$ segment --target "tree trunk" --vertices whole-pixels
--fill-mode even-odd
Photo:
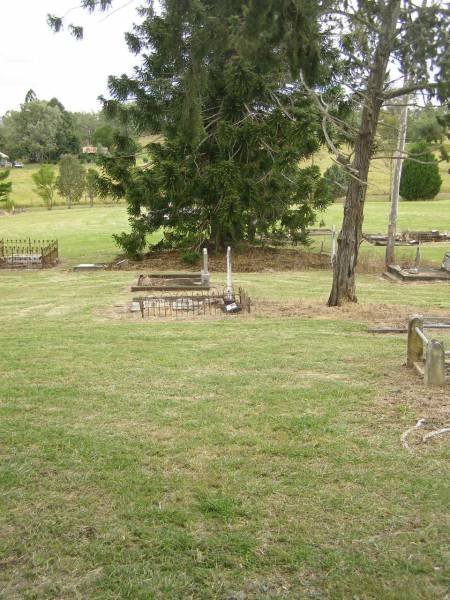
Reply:
[[[387,267],[395,262],[395,239],[397,222],[400,184],[405,145],[407,129],[407,121],[409,96],[404,97],[404,106],[402,106],[399,121],[399,128],[397,146],[394,156],[394,169],[391,190],[391,208],[388,229],[388,234],[385,261]]]
[[[380,110],[383,103],[383,94],[387,67],[395,39],[396,27],[400,9],[400,0],[390,0],[386,5],[380,21],[378,42],[363,97],[364,101],[359,131],[355,141],[354,158],[350,166],[352,175],[347,191],[342,228],[338,238],[337,256],[333,271],[333,285],[328,301],[328,306],[339,306],[345,302],[356,302],[355,274],[360,244],[362,240],[362,227],[368,175]]]
[[[249,243],[253,244],[255,240],[256,232],[256,220],[254,216],[249,214],[247,224],[247,235]]]
[[[212,219],[210,225],[210,243],[213,251],[217,252],[224,249],[226,245],[223,233],[223,229],[218,222],[214,219]]]
[[[360,131],[355,148],[355,158],[351,166],[356,170],[358,179],[351,178],[348,188],[345,202],[343,223],[338,238],[338,247],[333,272],[333,285],[328,302],[328,306],[339,306],[344,302],[357,302],[355,283],[355,272],[362,235],[363,211],[367,185],[366,184],[369,168],[374,136],[373,129],[374,125],[372,119],[363,116],[363,125],[366,130],[364,134]]]

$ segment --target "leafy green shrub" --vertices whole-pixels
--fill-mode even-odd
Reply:
[[[194,265],[199,260],[199,256],[198,252],[193,251],[189,250],[185,250],[187,251],[182,252],[181,257],[183,262],[189,265]]]
[[[142,257],[142,251],[146,245],[145,233],[137,229],[129,233],[122,232],[121,234],[113,234],[113,237],[117,245],[118,245],[124,249],[128,257],[135,260],[140,260]]]
[[[323,176],[327,184],[328,191],[330,198],[334,201],[346,195],[346,191],[348,184],[348,176],[343,167],[336,164],[334,164],[325,171]]]
[[[400,196],[406,200],[424,200],[433,199],[439,192],[441,187],[442,181],[439,171],[438,162],[424,141],[413,146],[409,153],[409,158],[404,161],[402,171],[400,186]]]
[[[48,164],[43,164],[38,171],[32,174],[32,178],[36,186],[34,190],[43,200],[48,209],[51,210],[53,205],[53,200],[56,187],[56,178],[54,170],[52,166]]]

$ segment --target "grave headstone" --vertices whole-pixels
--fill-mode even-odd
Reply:
[[[443,260],[442,267],[444,270],[450,273],[450,253],[446,253]]]
[[[225,300],[232,300],[233,296],[232,270],[231,261],[231,248],[229,245],[227,248],[226,263],[227,261],[227,280],[225,292]]]
[[[97,264],[91,263],[84,263],[76,265],[73,269],[73,270],[77,272],[82,271],[95,271],[104,269],[104,265]]]
[[[203,248],[203,268],[201,272],[201,281],[202,285],[208,285],[209,287],[210,281],[210,276],[208,268],[208,252],[207,248]]]

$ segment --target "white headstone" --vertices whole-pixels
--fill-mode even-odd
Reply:
[[[446,253],[444,257],[443,263],[442,265],[443,269],[449,272],[450,272],[450,253]]]
[[[226,257],[227,263],[227,281],[226,288],[225,293],[226,291],[226,298],[231,299],[233,295],[232,273],[231,260],[231,248],[229,245],[227,248],[227,253]]]
[[[414,267],[418,269],[420,266],[421,258],[420,243],[417,247],[415,261]]]
[[[209,285],[210,281],[210,275],[208,269],[208,252],[207,248],[203,248],[203,268],[201,272],[201,283],[204,285]]]

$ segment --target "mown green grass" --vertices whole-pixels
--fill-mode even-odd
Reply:
[[[60,256],[63,265],[72,264],[78,262],[109,261],[120,252],[111,235],[128,229],[127,213],[123,206],[114,205],[109,207],[79,208],[68,209],[58,208],[51,211],[30,211],[0,218],[0,237],[17,238],[58,239]]]
[[[450,233],[450,199],[438,199],[431,201],[410,202],[404,201],[400,202],[398,218],[397,230],[425,231],[436,230]],[[365,213],[363,230],[368,233],[386,233],[388,224],[390,207],[388,202],[380,202],[368,201],[365,205]],[[421,247],[422,258],[427,262],[440,263],[445,252],[450,252],[450,244],[426,244]],[[335,224],[339,231],[343,216],[343,203],[334,203],[318,218],[323,220],[328,228]],[[362,252],[366,257],[383,258],[386,249],[382,247],[376,247],[363,243]],[[417,248],[398,247],[396,257],[413,259]],[[329,249],[330,243],[328,237],[324,242],[324,247]],[[316,238],[315,247],[323,240]]]
[[[71,261],[101,261],[115,252],[108,234],[127,224],[123,208],[31,212],[0,220],[1,229],[32,236],[58,231],[62,253],[69,258],[60,268],[39,272],[0,272],[0,373],[0,597],[15,600],[73,599],[267,599],[296,598],[432,599],[445,597],[448,580],[448,488],[445,475],[449,453],[445,443],[433,443],[410,454],[402,448],[399,436],[430,408],[434,392],[429,389],[426,408],[413,409],[399,390],[386,383],[386,374],[399,372],[404,378],[405,337],[372,337],[363,323],[340,320],[338,311],[320,318],[253,317],[214,321],[152,322],[123,318],[114,307],[130,300],[129,285],[137,274],[128,272],[74,273],[64,269]],[[253,297],[273,301],[324,301],[330,286],[329,272],[236,274],[236,283],[244,285]],[[359,277],[359,299],[364,303],[409,304],[429,312],[435,307],[450,309],[448,285],[394,285],[375,276]],[[379,400],[388,393],[389,404]]]
[[[440,231],[450,231],[450,199],[443,200],[423,201],[412,202],[401,201],[399,205],[398,217],[397,230],[429,230],[436,229]],[[385,202],[369,202],[365,203],[365,214],[363,227],[364,231],[372,233],[383,233],[387,230],[387,226],[389,215],[389,203]],[[325,214],[319,218],[323,218],[327,226],[334,224],[340,226],[343,215],[343,203],[334,203],[326,209]]]
[[[369,201],[389,200],[390,191],[391,169],[391,160],[383,158],[374,158],[371,163],[368,180],[367,197]],[[442,185],[440,193],[437,198],[446,199],[450,199],[450,184],[449,163],[442,161],[439,164],[439,169],[442,179]],[[312,162],[320,167],[322,173],[333,164],[330,153],[323,147],[314,157]],[[439,160],[440,158],[440,153],[438,150],[434,153]]]
[[[42,199],[35,191],[35,185],[32,176],[40,167],[40,165],[34,164],[30,164],[18,169],[16,168],[10,169],[10,177],[9,179],[12,183],[12,190],[10,198],[16,208],[31,207],[44,207],[45,205]],[[67,201],[55,191],[54,200],[54,206],[65,206]],[[80,200],[80,205],[89,205],[89,199],[85,196]],[[58,166],[54,165],[55,175],[58,175]],[[86,168],[94,166],[87,164]],[[97,199],[96,204],[100,203]],[[101,203],[105,202],[102,199]]]
[[[10,198],[15,207],[43,206],[42,200],[34,190],[34,184],[32,176],[39,169],[40,165],[26,165],[21,169],[10,169],[10,180],[12,184],[12,190]],[[62,199],[56,194],[55,203],[62,203]],[[55,166],[55,171],[57,170]]]
[[[112,239],[112,234],[128,230],[127,214],[124,205],[111,205],[113,206],[75,208],[71,209],[59,208],[52,211],[30,211],[0,218],[0,237],[20,238],[24,237],[49,238],[58,238],[60,243],[60,254],[64,264],[69,265],[81,260],[85,262],[108,261],[115,257],[120,251]],[[410,229],[450,231],[450,199],[427,202],[401,202],[398,229]],[[367,202],[365,208],[364,230],[373,233],[384,232],[387,228],[389,205],[384,202]],[[422,255],[425,262],[441,263],[444,252],[450,251],[450,244],[428,244],[422,246]],[[329,207],[317,220],[323,220],[326,226],[331,227],[334,223],[339,229],[342,219],[343,207],[340,202]],[[376,248],[368,244],[362,244],[362,254],[368,259],[382,260],[385,252],[384,248]],[[398,257],[414,259],[416,248],[399,248],[397,252]],[[317,250],[323,240],[325,249],[329,249],[331,239],[313,238],[313,250]]]

